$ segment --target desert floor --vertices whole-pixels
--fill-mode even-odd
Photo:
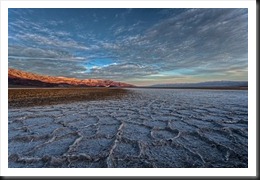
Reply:
[[[243,90],[239,91],[227,90],[147,89],[132,89],[114,89],[86,90],[82,89],[56,90],[35,90],[29,89],[9,91],[8,130],[8,164],[9,168],[17,167],[21,168],[34,167],[46,168],[51,167],[68,168],[124,167],[128,168],[135,167],[141,168],[150,167],[184,168],[197,167],[207,168],[222,167],[248,167],[248,92]]]

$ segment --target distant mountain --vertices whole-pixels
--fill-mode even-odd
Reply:
[[[60,77],[49,76],[36,74],[15,69],[9,67],[8,72],[8,83],[10,87],[13,86],[13,87],[18,86],[27,86],[48,87],[134,87],[133,85],[125,83],[112,81],[111,80],[93,79],[86,79],[82,80],[74,78]]]
[[[169,87],[188,88],[207,87],[211,88],[218,87],[248,87],[248,81],[211,81],[207,82],[191,83],[185,83],[167,84],[158,84],[152,85],[149,87]]]

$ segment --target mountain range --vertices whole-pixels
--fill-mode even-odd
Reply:
[[[211,88],[218,87],[248,87],[248,81],[206,81],[208,82],[191,83],[184,83],[166,84],[157,84],[149,86],[151,87],[167,87],[184,88],[192,88],[203,87],[207,88],[207,87]]]
[[[97,79],[82,79],[84,80],[74,78],[62,77],[49,76],[45,75],[41,75],[29,72],[27,72],[11,68],[9,68],[8,71],[8,83],[9,87],[24,86],[49,87],[134,87],[134,85],[129,84],[121,82],[117,82],[109,80]]]

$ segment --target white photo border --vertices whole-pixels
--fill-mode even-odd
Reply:
[[[188,0],[181,1],[153,0],[125,1],[114,1],[106,0],[102,1],[98,0],[76,1],[27,1],[19,0],[15,1],[9,0],[1,0],[1,32],[1,42],[0,60],[1,64],[0,85],[1,101],[0,107],[1,117],[0,132],[1,142],[0,146],[1,160],[0,169],[1,176],[115,176],[186,176],[257,176],[256,165],[256,141],[256,126],[257,122],[256,109],[256,1],[252,0],[228,0],[224,1]],[[8,8],[247,8],[248,10],[248,168],[144,168],[61,168],[8,168],[8,76]]]

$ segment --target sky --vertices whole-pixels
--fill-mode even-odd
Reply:
[[[23,8],[17,9],[9,8],[8,13],[8,67],[44,75],[70,77],[84,79],[94,78],[125,82],[137,85],[147,85],[167,83],[184,83],[210,81],[229,80],[241,81],[248,80],[248,9],[224,8],[183,9],[175,8],[139,8],[135,9],[83,8],[74,9],[64,8],[33,8],[29,9]]]

